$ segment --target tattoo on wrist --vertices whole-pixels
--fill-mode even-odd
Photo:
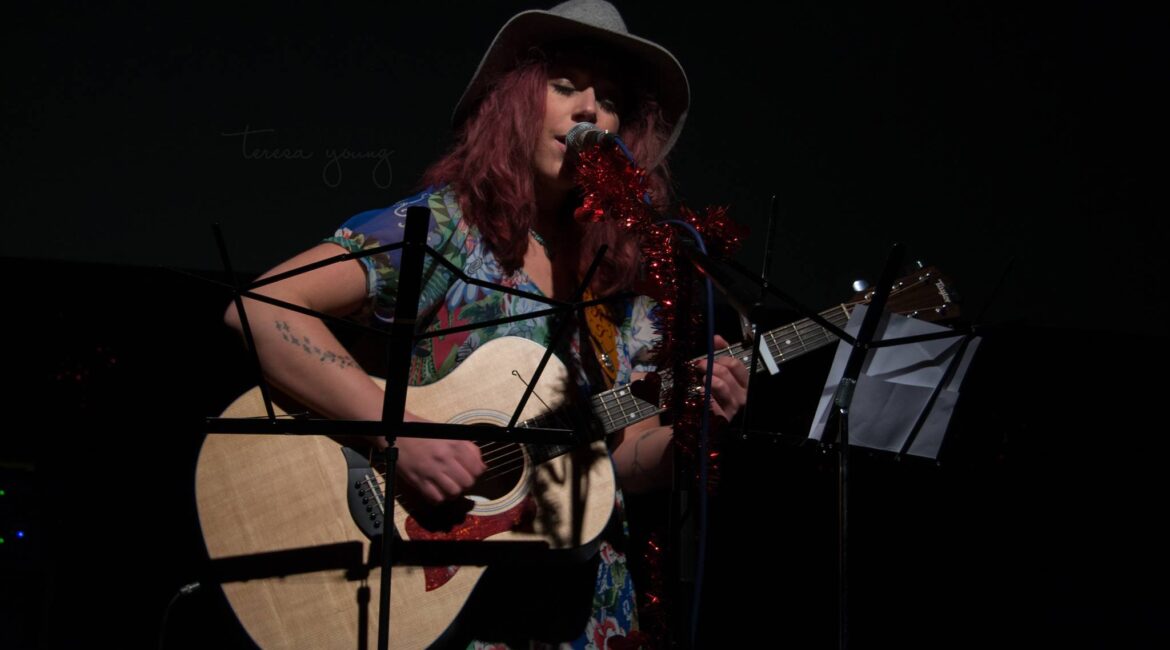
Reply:
[[[317,357],[321,363],[337,363],[341,368],[356,367],[356,363],[349,355],[340,355],[332,351],[322,349],[314,344],[307,336],[299,337],[293,334],[286,321],[275,321],[275,326],[285,341],[302,349],[307,354]]]

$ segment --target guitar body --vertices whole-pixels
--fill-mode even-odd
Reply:
[[[361,547],[362,568],[285,568],[280,575],[224,582],[223,590],[240,621],[255,642],[263,648],[352,648],[373,646],[378,638],[379,557],[372,557],[369,523],[361,527],[353,508],[353,452],[328,437],[304,435],[251,435],[211,434],[205,439],[196,468],[196,501],[204,538],[211,560],[239,559],[347,544]],[[594,444],[536,465],[525,446],[483,452],[489,475],[500,476],[471,490],[476,505],[453,531],[420,529],[418,508],[398,499],[395,505],[395,528],[402,539],[487,539],[486,544],[533,541],[548,546],[551,555],[590,557],[612,512],[615,488],[612,467],[604,442]],[[439,383],[408,389],[407,409],[421,417],[438,422],[506,424],[546,349],[526,339],[507,337],[488,342]],[[454,570],[396,564],[391,577],[391,648],[422,648],[431,645],[450,628],[486,567],[461,566]],[[521,416],[528,420],[560,405],[568,371],[553,357]],[[263,417],[265,412],[258,388],[238,398],[222,415],[229,418]],[[510,459],[504,472],[494,472],[490,455]]]

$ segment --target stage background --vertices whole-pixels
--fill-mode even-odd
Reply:
[[[1124,7],[1090,3],[1035,6],[962,2],[898,7],[781,2],[766,20],[756,3],[722,3],[718,8],[619,2],[632,30],[674,51],[689,74],[694,100],[673,168],[680,195],[692,206],[725,205],[754,231],[738,260],[758,268],[772,195],[780,212],[772,279],[790,295],[818,310],[848,298],[851,280],[876,277],[893,242],[951,276],[966,314],[996,327],[979,357],[952,432],[956,452],[939,467],[858,454],[854,508],[854,647],[999,645],[1018,640],[1069,647],[1164,647],[1166,539],[1158,530],[1166,447],[1158,407],[1165,388],[1165,206],[1152,195],[1162,114],[1152,90],[1165,85],[1166,41],[1156,20]],[[36,6],[9,10],[3,23],[4,207],[0,254],[6,309],[6,427],[0,442],[1,646],[71,647],[95,641],[133,648],[155,643],[164,606],[179,586],[199,577],[204,557],[190,491],[201,422],[253,382],[238,344],[219,321],[228,294],[183,272],[223,280],[210,224],[222,223],[236,267],[249,276],[320,240],[351,214],[390,204],[413,190],[425,165],[449,145],[449,114],[499,24],[529,4],[431,2],[304,9],[275,4],[212,8]],[[834,645],[835,517],[831,457],[764,438],[729,445],[714,511],[703,636],[709,645]],[[826,350],[764,383],[753,427],[803,435],[831,357]],[[213,589],[179,602],[171,616],[167,648],[247,645],[226,604]]]

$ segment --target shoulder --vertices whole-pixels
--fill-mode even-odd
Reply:
[[[449,185],[438,188],[428,188],[414,195],[405,198],[386,208],[368,210],[354,215],[345,221],[329,240],[354,250],[399,242],[403,239],[408,210],[413,207],[423,207],[429,209],[428,246],[437,247],[447,241],[460,226],[462,215],[458,198],[454,190]]]
[[[404,221],[410,207],[426,207],[433,212],[438,211],[448,218],[452,215],[459,217],[458,202],[453,190],[448,186],[441,188],[428,188],[414,195],[405,198],[388,207],[363,211],[351,217],[343,223],[342,228],[357,232],[375,229],[389,222],[401,225]]]

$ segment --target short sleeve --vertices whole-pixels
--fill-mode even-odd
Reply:
[[[448,259],[452,259],[451,240],[460,216],[457,200],[450,191],[437,191],[429,190],[401,201],[386,209],[366,211],[358,214],[346,221],[333,236],[324,240],[341,246],[352,253],[402,242],[408,208],[418,206],[430,209],[427,245]],[[396,302],[401,261],[401,249],[360,258],[367,275],[367,295],[373,299],[373,316],[381,321],[392,322]],[[424,261],[423,284],[418,307],[420,315],[430,312],[442,302],[452,279],[450,272],[428,256]]]
[[[638,296],[629,303],[626,319],[621,328],[623,346],[633,372],[652,372],[656,370],[655,353],[660,339],[658,313],[658,304],[647,296]]]

